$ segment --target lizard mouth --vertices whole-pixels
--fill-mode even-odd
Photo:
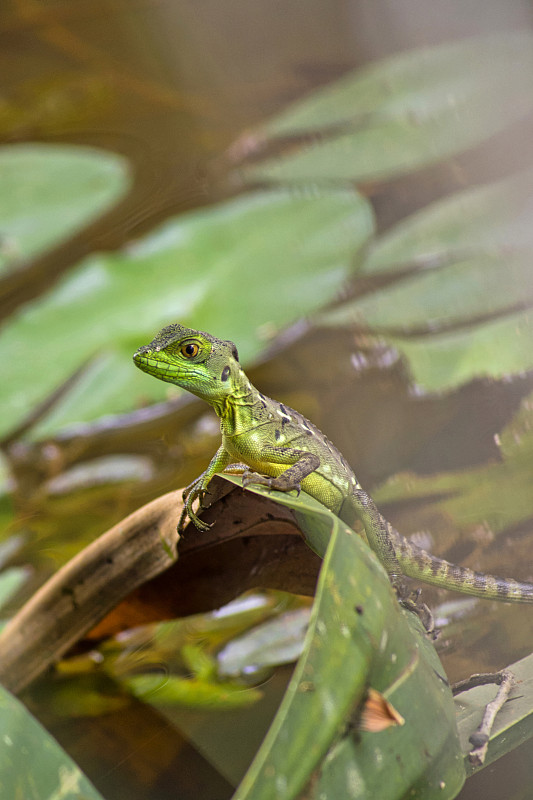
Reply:
[[[149,353],[144,353],[140,350],[133,355],[133,361],[138,368],[147,373],[158,377],[163,380],[166,380],[168,375],[171,373],[175,376],[177,371],[170,364],[166,363],[161,359],[153,356]]]
[[[195,378],[200,380],[205,376],[200,371],[196,371],[189,366],[187,369],[181,369],[174,364],[169,363],[160,357],[160,354],[153,354],[153,352],[143,353],[141,349],[134,354],[133,359],[136,366],[144,372],[158,378],[163,381],[174,383],[180,385],[182,381],[192,382]]]

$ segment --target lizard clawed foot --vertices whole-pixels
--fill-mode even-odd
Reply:
[[[244,489],[251,484],[263,485],[270,489],[273,488],[272,485],[273,478],[259,474],[248,469],[242,473],[242,484]]]
[[[431,611],[427,605],[420,600],[421,593],[421,589],[412,590],[403,584],[394,584],[394,588],[401,605],[418,616],[427,634],[432,640],[436,640],[441,632],[435,628],[434,619]]]
[[[251,484],[255,484],[265,486],[270,490],[275,490],[285,492],[296,490],[298,497],[301,491],[301,487],[300,483],[288,483],[283,478],[283,476],[273,477],[262,475],[254,471],[246,470],[242,476],[242,484],[244,489]]]
[[[197,500],[199,501],[198,510],[203,509],[203,501],[208,491],[204,489],[198,488],[198,482],[195,482],[184,490],[182,495],[184,504],[177,527],[178,534],[182,535],[185,526],[188,518],[195,526],[199,530],[204,532],[210,529],[212,525],[201,520],[197,515],[193,509],[193,503]]]
[[[188,518],[195,526],[199,530],[203,532],[208,531],[212,527],[212,523],[207,523],[200,519],[192,510],[190,511],[185,507],[182,512],[177,527],[177,531],[180,536],[183,536],[183,531],[187,523]]]

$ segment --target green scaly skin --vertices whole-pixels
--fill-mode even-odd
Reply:
[[[162,329],[150,344],[140,348],[134,355],[134,362],[140,369],[164,381],[178,385],[208,402],[220,418],[222,443],[206,470],[184,492],[184,508],[177,528],[181,533],[188,517],[200,531],[209,528],[192,509],[197,499],[201,505],[212,477],[219,472],[242,473],[244,486],[253,483],[284,492],[303,489],[352,527],[358,519],[363,525],[367,540],[385,567],[393,583],[398,586],[402,574],[424,582],[475,596],[502,601],[533,602],[533,584],[498,578],[449,563],[430,554],[406,540],[381,515],[370,497],[362,488],[344,457],[319,429],[298,412],[262,394],[252,385],[240,366],[236,346],[231,342],[218,339],[206,333],[173,324]]]

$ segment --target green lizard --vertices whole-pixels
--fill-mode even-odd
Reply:
[[[368,494],[363,490],[343,456],[318,428],[298,412],[262,394],[252,385],[239,364],[237,349],[233,343],[174,323],[162,329],[149,345],[141,347],[134,355],[134,362],[142,370],[162,380],[184,388],[208,402],[220,418],[222,443],[206,470],[183,493],[184,506],[177,530],[182,531],[188,517],[200,531],[210,527],[199,518],[192,505],[199,500],[200,509],[212,477],[219,472],[243,473],[243,486],[254,483],[285,492],[303,489],[351,526],[358,520],[362,523],[367,540],[386,569],[392,582],[397,588],[402,574],[421,581],[475,596],[504,601],[533,602],[533,584],[495,577],[452,564],[428,553],[402,537],[381,515]]]

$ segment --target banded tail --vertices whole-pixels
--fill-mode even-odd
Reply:
[[[468,568],[456,565],[432,555],[397,534],[394,540],[396,556],[403,574],[421,581],[448,589],[483,598],[506,602],[533,603],[533,584],[519,581],[512,579],[502,578],[475,571]]]
[[[356,512],[364,527],[369,544],[376,553],[385,567],[393,583],[398,581],[400,574],[440,587],[483,598],[506,602],[533,603],[533,584],[510,579],[497,577],[454,564],[432,555],[403,537],[380,513],[372,499],[359,485],[352,493],[357,502]]]

